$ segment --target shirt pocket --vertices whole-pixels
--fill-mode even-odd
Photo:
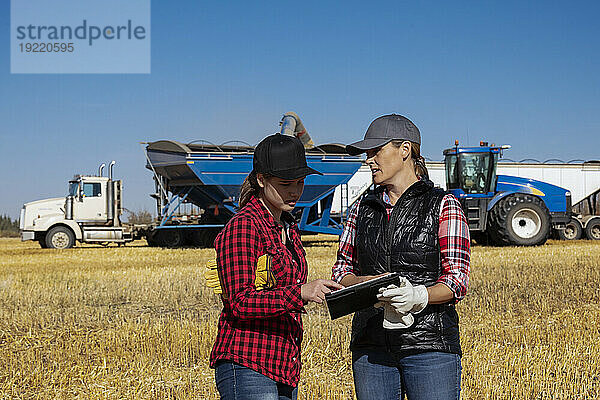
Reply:
[[[268,256],[272,259],[271,270],[276,280],[277,286],[282,287],[291,284],[294,277],[294,272],[291,263],[293,263],[292,257],[288,253],[289,251],[281,246],[270,243],[265,246],[264,250]]]

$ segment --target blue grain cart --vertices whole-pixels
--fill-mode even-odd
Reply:
[[[490,146],[485,142],[481,142],[479,147],[459,147],[458,142],[455,147],[444,150],[447,187],[460,201],[468,220],[472,237],[478,242],[485,243],[490,241],[497,245],[539,245],[545,243],[553,230],[563,230],[571,218],[571,193],[567,190],[557,186],[536,180],[496,174],[498,159],[502,152],[511,146]]]
[[[152,196],[157,200],[158,222],[147,236],[148,242],[152,245],[171,247],[190,245],[205,247],[211,246],[217,234],[237,210],[240,187],[245,178],[252,169],[253,146],[240,142],[229,142],[219,145],[199,141],[185,144],[169,140],[161,140],[146,145],[147,167],[153,172],[156,190]],[[299,222],[300,230],[304,233],[342,234],[342,215],[330,215],[335,188],[346,184],[362,164],[361,158],[347,155],[342,144],[329,144],[306,149],[307,162],[313,168],[324,174],[306,176],[304,191],[293,212]]]

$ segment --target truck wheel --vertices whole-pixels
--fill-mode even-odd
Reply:
[[[588,222],[586,228],[586,235],[588,239],[593,240],[600,240],[600,219],[596,218],[589,221]]]
[[[575,219],[571,219],[564,230],[557,230],[558,238],[562,240],[577,240],[581,239],[583,232],[582,226],[579,221]]]
[[[548,210],[544,203],[539,197],[520,193],[516,193],[505,198],[499,201],[490,212],[489,219],[488,231],[494,242],[500,245],[509,245],[526,246],[543,245],[547,240],[551,231],[551,218]]]
[[[180,229],[163,229],[155,234],[155,239],[161,247],[175,248],[183,246],[185,237],[184,236]]]
[[[73,233],[69,228],[62,226],[56,226],[48,231],[46,235],[45,240],[46,247],[50,248],[59,249],[65,249],[73,247],[75,244],[75,237]]]

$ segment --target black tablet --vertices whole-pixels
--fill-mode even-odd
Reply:
[[[378,302],[377,295],[381,287],[386,287],[391,284],[400,285],[400,274],[393,272],[382,276],[354,285],[328,293],[325,296],[331,319],[335,319],[369,307]]]

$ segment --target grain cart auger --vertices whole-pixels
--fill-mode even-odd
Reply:
[[[472,237],[479,243],[490,241],[497,245],[543,245],[550,235],[552,228],[562,230],[571,219],[571,193],[560,187],[536,180],[496,174],[498,159],[509,146],[490,146],[485,142],[481,142],[479,147],[459,147],[457,140],[454,147],[444,151],[447,189],[459,199],[467,218]]]
[[[237,212],[240,188],[245,178],[251,172],[254,147],[250,144],[238,141],[231,141],[218,145],[201,140],[185,144],[169,140],[163,140],[146,144],[147,166],[153,173],[157,192],[152,195],[157,201],[158,223],[147,236],[148,244],[169,247],[177,247],[187,244],[204,247],[211,247],[217,234],[232,216]],[[298,136],[305,146],[308,165],[324,174],[306,176],[304,191],[293,212],[299,222],[299,228],[304,233],[342,234],[342,221],[331,214],[332,205],[335,189],[341,185],[345,185],[360,167],[362,163],[361,157],[349,156],[345,151],[345,146],[337,144],[314,145],[296,113],[289,112],[284,115],[281,122],[281,133]]]

